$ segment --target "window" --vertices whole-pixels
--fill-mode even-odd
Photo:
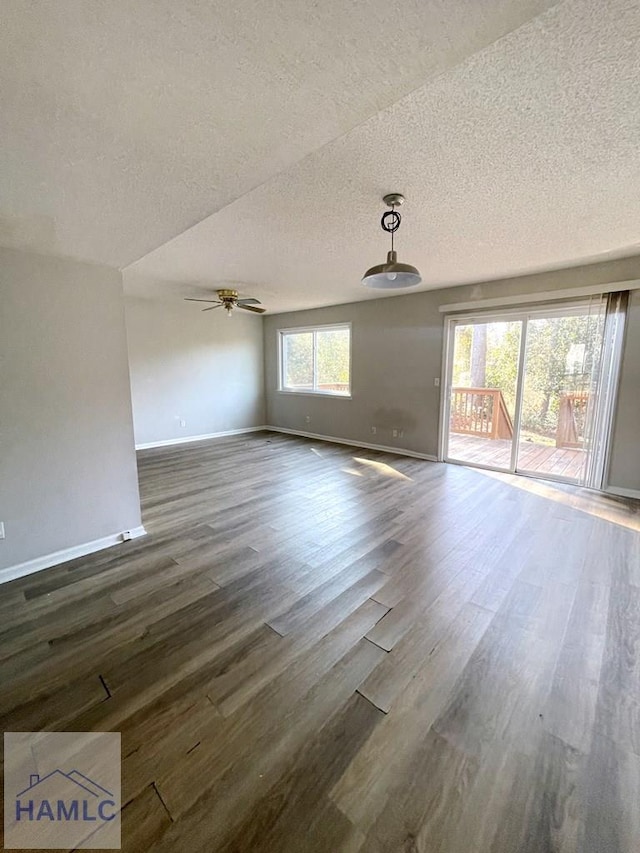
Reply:
[[[279,389],[284,392],[322,394],[350,397],[350,340],[351,328],[349,324],[300,329],[284,330],[279,331],[280,351],[280,376]]]

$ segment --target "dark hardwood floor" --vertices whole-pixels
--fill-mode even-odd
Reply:
[[[4,730],[121,730],[123,739],[124,851],[275,851],[481,853],[635,853],[640,850],[640,516],[637,506],[566,487],[267,433],[141,452],[138,463],[147,536],[0,587],[0,709]]]

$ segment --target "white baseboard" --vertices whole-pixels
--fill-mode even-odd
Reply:
[[[196,442],[216,438],[266,430],[268,428],[264,426],[255,426],[212,433],[196,435],[146,443],[136,444],[134,449],[139,450]]]
[[[612,486],[608,486],[605,490],[606,493],[622,497],[626,497],[635,499],[640,500],[640,490],[634,489],[629,489],[620,487]]]
[[[124,541],[146,535],[146,530],[142,525],[133,529],[114,534],[39,557],[32,560],[11,566],[0,570],[0,584],[8,582],[26,576],[79,557],[119,544]]]
[[[271,431],[339,444],[358,447],[401,455],[433,462],[438,462],[437,457],[433,455],[424,454],[404,448],[380,445],[349,439],[345,439],[336,437],[279,427],[273,426],[265,426],[263,429]]]

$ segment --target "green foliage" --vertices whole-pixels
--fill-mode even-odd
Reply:
[[[283,345],[286,369],[285,386],[312,389],[314,385],[314,337],[316,361],[317,386],[338,385],[348,385],[350,381],[350,332],[345,329],[331,329],[314,332],[292,333],[285,335]]]
[[[523,430],[547,437],[554,436],[557,428],[560,399],[563,394],[576,393],[590,393],[597,379],[604,320],[598,313],[551,318],[532,319],[528,322],[524,388],[521,426]],[[501,388],[509,413],[514,416],[520,343],[521,326],[519,322],[487,323],[486,388]],[[456,327],[453,373],[453,386],[470,386],[472,348],[474,325]]]
[[[513,416],[515,401],[516,383],[520,337],[520,322],[487,324],[486,369],[485,385],[489,388],[501,388],[508,409]],[[471,367],[473,336],[476,325],[457,326],[454,355],[453,386],[467,387],[471,386]]]
[[[522,422],[524,427],[544,435],[555,434],[561,395],[575,393],[590,393],[598,375],[603,328],[603,318],[596,315],[584,314],[550,319],[537,319],[529,321],[527,336],[526,370],[523,400]]]
[[[471,363],[471,348],[473,332],[473,326],[457,326],[455,330],[455,338],[453,366],[453,375],[452,382],[453,386],[469,387],[471,381],[470,377]]]
[[[349,353],[350,347],[348,330],[328,330],[317,333],[317,362],[318,385],[349,383],[350,377]]]
[[[486,375],[487,387],[498,388],[502,390],[508,411],[513,419],[515,411],[515,401],[517,385],[518,360],[521,332],[521,324],[517,322],[494,324],[500,327],[488,335],[489,343],[487,350],[487,362]]]
[[[313,384],[313,333],[304,333],[286,334],[283,346],[286,366],[285,387],[306,387],[311,388]]]

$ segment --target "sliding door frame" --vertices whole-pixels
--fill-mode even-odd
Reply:
[[[599,441],[596,451],[589,460],[587,486],[604,492],[608,491],[609,472],[611,460],[612,442],[618,400],[619,384],[622,367],[622,361],[627,332],[629,291],[606,294],[608,302],[605,317],[603,350],[601,356],[600,383],[603,382],[604,373],[602,368],[604,364],[606,371],[604,394],[600,388],[595,419],[594,433]],[[613,298],[617,298],[617,305],[614,311],[610,311]]]
[[[546,473],[542,477],[538,473],[517,469],[521,424],[521,417],[525,380],[525,368],[528,320],[547,317],[556,311],[561,313],[563,308],[569,310],[582,306],[590,309],[593,297],[583,296],[575,299],[565,299],[543,303],[539,302],[529,306],[506,307],[502,310],[495,307],[477,311],[446,314],[444,318],[444,331],[439,424],[438,460],[500,473],[515,474],[535,479],[543,479],[564,483],[568,482],[567,478]],[[457,325],[517,321],[522,323],[519,348],[513,435],[509,469],[458,460],[448,456],[449,428],[452,383],[452,370],[455,342],[455,330]],[[612,411],[608,411],[608,423],[598,425],[607,444],[605,456],[604,473],[598,485],[592,484],[587,480],[587,488],[604,489],[610,452],[610,436],[615,410],[615,398]],[[587,474],[591,471],[593,463],[590,449],[587,464]],[[605,338],[601,355],[603,360],[607,343]],[[619,362],[613,370],[620,371]],[[596,407],[600,408],[602,404],[599,400]]]

